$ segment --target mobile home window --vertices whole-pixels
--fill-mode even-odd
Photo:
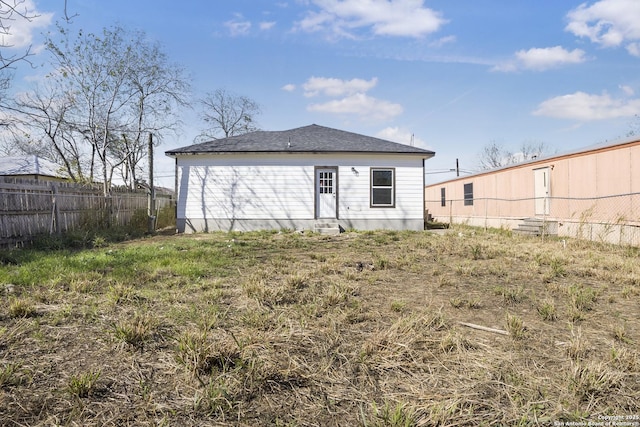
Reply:
[[[391,168],[371,168],[371,184],[370,203],[371,207],[395,207],[395,169]]]
[[[446,206],[446,189],[447,188],[443,187],[441,189],[441,206],[444,207]]]
[[[473,197],[474,199],[473,192],[473,183],[467,183],[469,184],[464,184],[464,205],[467,206],[472,206],[473,204]]]

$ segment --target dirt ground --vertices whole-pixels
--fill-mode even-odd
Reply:
[[[571,240],[528,238],[497,230],[490,231],[461,227],[438,234],[427,232],[349,232],[334,236],[291,233],[220,233],[154,237],[81,251],[7,252],[0,259],[0,290],[4,303],[0,310],[0,425],[22,426],[87,425],[390,426],[545,425],[618,419],[640,424],[640,306],[640,249]]]

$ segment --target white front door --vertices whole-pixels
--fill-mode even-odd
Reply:
[[[337,218],[337,169],[319,168],[316,172],[316,218],[320,218],[333,219]]]
[[[544,167],[546,168],[534,169],[534,179],[535,215],[549,215],[550,211],[549,207],[550,201],[550,167]]]

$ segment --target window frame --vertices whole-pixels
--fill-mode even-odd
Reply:
[[[396,208],[396,169],[391,167],[370,167],[370,208]],[[390,190],[391,202],[390,204],[374,203],[374,189],[386,189]],[[391,172],[391,186],[383,185],[385,186],[378,185],[374,186],[374,172]]]
[[[446,207],[446,187],[441,187],[440,195],[441,197],[441,207]]]
[[[464,184],[463,188],[464,200],[464,206],[473,206],[474,204],[474,199],[473,182],[469,183]]]

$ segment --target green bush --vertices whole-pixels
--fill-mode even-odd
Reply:
[[[148,214],[146,209],[137,209],[132,215],[128,225],[124,228],[128,228],[130,231],[134,232],[145,233],[148,229]]]
[[[156,229],[160,229],[168,227],[175,226],[176,222],[175,208],[174,204],[169,204],[163,208],[158,211],[156,222]]]

